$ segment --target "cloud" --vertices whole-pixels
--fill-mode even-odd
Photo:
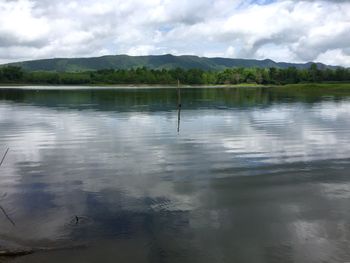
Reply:
[[[162,54],[166,53],[223,56],[260,59],[271,58],[278,61],[305,62],[310,61],[331,62],[350,67],[348,56],[350,47],[350,3],[346,1],[300,1],[282,0],[276,1],[210,0],[182,1],[164,0],[150,0],[146,1],[136,0],[126,1],[116,0],[88,1],[77,0],[73,1],[63,0],[25,0],[13,1],[5,0],[0,3],[0,63],[29,59],[60,57],[95,56],[103,54],[117,54],[124,53],[132,55]],[[337,53],[337,60],[328,58],[335,49]]]
[[[324,53],[320,54],[317,58],[318,61],[323,61],[328,64],[339,65],[345,62],[344,61],[344,60],[347,61],[347,65],[349,65],[350,58],[350,54],[347,54],[340,49],[334,49],[332,50],[328,50]]]

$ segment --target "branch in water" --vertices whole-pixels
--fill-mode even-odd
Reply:
[[[4,208],[0,205],[0,210],[2,210],[2,211],[8,220],[10,222],[11,222],[12,225],[15,226],[15,223],[14,222],[9,216],[6,212]]]
[[[9,217],[9,216],[6,212],[4,208],[0,205],[0,211],[1,209],[4,215],[5,215],[8,220],[8,222],[9,220],[14,227],[15,225],[14,221]],[[9,150],[9,149],[8,147],[4,155],[1,160],[0,164],[0,168],[3,163]]]
[[[8,147],[0,163],[0,168],[3,163],[9,150],[9,149]]]
[[[22,249],[24,250],[18,249],[20,250],[0,250],[0,257],[12,257],[23,256],[31,254],[35,252],[33,249]]]
[[[78,249],[86,248],[87,246],[83,244],[79,244],[81,245],[76,245],[57,247],[53,247],[51,248],[47,247],[29,248],[9,249],[0,250],[0,257],[15,257],[29,255],[38,252],[42,252],[57,251],[61,250]]]

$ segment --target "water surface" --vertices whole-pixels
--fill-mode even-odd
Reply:
[[[10,262],[339,262],[350,261],[350,132],[350,91],[323,92],[319,91],[263,88],[203,88],[183,89],[180,126],[178,130],[177,91],[171,88],[157,89],[146,88],[134,89],[31,87],[23,89],[1,87],[0,92],[0,154],[9,147],[10,151],[0,171],[0,204],[16,225],[12,226],[4,214],[0,213],[0,245],[14,243],[31,247],[52,247],[86,245],[82,248],[42,252],[12,260]]]

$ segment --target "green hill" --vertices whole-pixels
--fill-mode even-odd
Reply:
[[[168,54],[168,55],[137,56],[119,55],[114,55],[98,57],[84,58],[59,58],[36,60],[13,63],[6,65],[12,65],[19,66],[28,71],[44,71],[71,72],[106,69],[128,69],[142,67],[146,67],[152,69],[171,69],[176,68],[191,69],[195,68],[205,70],[221,70],[226,68],[239,67],[252,67],[267,68],[271,67],[282,68],[295,67],[299,69],[308,68],[311,63],[299,64],[279,62],[275,62],[269,59],[262,60],[244,59],[216,58],[210,58],[194,56],[176,56]],[[318,67],[321,68],[330,67],[318,62]]]

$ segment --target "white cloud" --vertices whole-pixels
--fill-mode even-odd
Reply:
[[[350,55],[346,55],[341,49],[336,49],[332,50],[328,50],[325,52],[319,55],[316,60],[318,61],[322,61],[328,64],[337,65],[343,64],[344,65],[348,67],[350,67]]]
[[[138,55],[148,55],[153,53],[151,52],[155,50],[155,47],[151,45],[141,45],[139,46],[135,46],[130,48],[126,53],[137,56]]]
[[[0,34],[1,46],[20,45],[26,45],[30,46],[35,44],[44,40],[45,35],[48,33],[49,29],[48,23],[46,17],[39,18],[33,17],[31,13],[33,6],[32,2],[24,1],[19,1],[17,2],[10,2],[0,3]]]
[[[0,4],[0,63],[28,59],[59,57],[91,56],[108,53],[112,54],[125,53],[133,55],[162,54],[166,53],[207,55],[262,59],[269,58],[279,61],[306,62],[310,60],[349,66],[350,32],[350,3],[346,1],[294,1],[288,0],[268,1],[218,0],[177,1],[173,0],[135,0],[127,1],[115,0],[88,1],[77,0],[73,1],[63,0],[21,0],[17,1],[3,0]]]

